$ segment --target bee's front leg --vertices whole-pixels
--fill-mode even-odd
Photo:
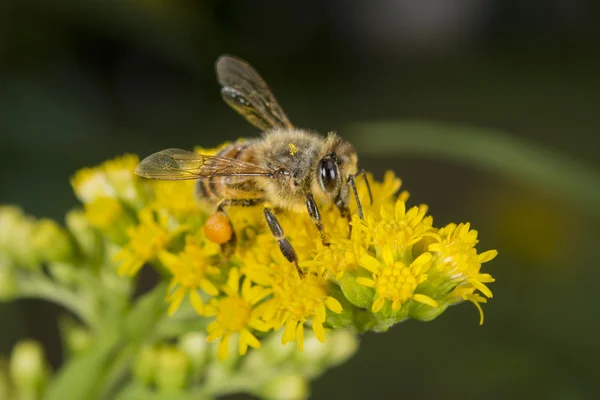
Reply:
[[[330,246],[330,244],[327,240],[321,220],[321,216],[317,205],[311,193],[306,194],[306,199],[307,209],[309,214],[313,222],[319,231],[322,242],[324,246]]]
[[[270,208],[265,208],[264,212],[267,223],[271,231],[278,243],[280,249],[282,253],[288,261],[294,263],[300,277],[300,278],[304,278],[304,273],[299,266],[297,257],[295,252],[292,246],[285,236],[282,228],[279,222],[273,213]]]

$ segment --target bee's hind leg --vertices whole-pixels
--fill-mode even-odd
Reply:
[[[225,199],[221,201],[217,207],[217,213],[223,214],[227,217],[228,221],[231,231],[231,236],[227,242],[221,243],[221,248],[224,255],[227,258],[231,257],[235,251],[237,244],[237,236],[234,228],[225,209],[230,206],[247,207],[255,206],[264,202],[264,199],[260,198],[252,198],[250,199]]]
[[[280,249],[282,253],[289,262],[294,263],[294,264],[301,279],[304,277],[304,273],[298,264],[298,260],[295,252],[292,246],[285,236],[282,227],[270,208],[265,208],[264,212],[267,223],[271,231],[278,243]]]

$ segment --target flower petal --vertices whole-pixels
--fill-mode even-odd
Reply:
[[[204,305],[203,301],[198,293],[195,289],[193,289],[189,291],[190,297],[190,302],[192,306],[198,315],[203,315]]]
[[[256,318],[253,318],[249,321],[248,326],[254,329],[259,331],[264,332],[268,331],[271,327],[268,323],[265,322],[260,319],[255,317]]]
[[[393,266],[394,264],[394,259],[392,251],[390,247],[386,245],[386,246],[383,247],[382,252],[382,257],[384,261],[387,266]]]
[[[202,279],[200,282],[200,288],[207,294],[211,296],[216,296],[219,294],[219,290],[217,288],[213,283],[206,279]]]
[[[324,303],[320,303],[315,306],[315,314],[313,318],[313,320],[317,320],[321,323],[325,321],[326,317],[326,311]]]
[[[375,313],[379,312],[383,307],[385,302],[386,301],[382,298],[380,297],[376,299],[372,305],[372,312]]]
[[[169,300],[171,303],[168,309],[168,315],[171,316],[177,311],[185,295],[185,289],[181,288],[178,288],[170,297],[169,295]]]
[[[415,266],[421,266],[430,263],[433,257],[431,253],[429,252],[425,252],[417,257],[411,264],[411,267]]]
[[[435,307],[439,307],[436,301],[430,297],[425,295],[419,294],[413,294],[412,297],[413,300],[423,304],[425,304],[435,308]]]
[[[356,279],[356,283],[360,284],[360,285],[368,287],[373,288],[375,287],[375,283],[374,280],[363,277],[359,277],[357,278]]]
[[[317,338],[321,343],[325,342],[325,334],[322,323],[314,319],[312,321],[312,328],[314,333]]]
[[[396,203],[395,208],[395,217],[398,221],[403,219],[405,215],[406,211],[406,206],[404,201],[400,200],[399,199]]]
[[[361,254],[360,261],[360,265],[364,268],[373,273],[377,273],[379,272],[380,262],[375,258],[371,256],[370,256],[366,251]]]
[[[468,281],[477,289],[487,297],[490,298],[494,297],[490,289],[484,284],[476,280],[473,279]]]
[[[498,254],[498,251],[496,250],[490,250],[488,251],[487,251],[478,255],[478,262],[480,263],[484,263],[490,261],[495,258]]]
[[[220,360],[226,360],[228,357],[229,350],[228,346],[229,342],[229,335],[227,335],[222,337],[221,341],[219,343],[217,353],[219,361]]]
[[[333,297],[330,296],[325,299],[325,305],[328,309],[337,314],[341,313],[343,309],[341,304],[338,300]]]
[[[244,339],[245,341],[250,347],[255,348],[259,348],[261,347],[261,343],[249,330],[245,329],[241,331],[241,339]]]
[[[236,268],[232,268],[229,273],[229,275],[226,286],[227,292],[229,295],[238,293],[239,289],[239,281],[240,277],[239,270]]]
[[[296,330],[296,337],[298,348],[301,352],[303,352],[304,346],[303,348],[304,342],[304,325],[303,323],[299,323]]]
[[[286,323],[284,332],[282,338],[282,344],[285,344],[289,342],[294,340],[297,321],[291,321],[291,320]]]

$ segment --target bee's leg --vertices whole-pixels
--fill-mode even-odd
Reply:
[[[362,170],[355,174],[354,177],[357,178],[360,176],[363,176],[366,184],[367,189],[369,196],[371,206],[373,203],[373,198],[371,190],[369,181],[365,170],[363,168]]]
[[[319,210],[317,205],[311,193],[308,193],[306,197],[307,210],[313,222],[319,231],[319,232],[323,245],[328,246],[330,245],[326,238],[322,223],[321,222],[321,218]]]
[[[340,213],[341,216],[346,218],[348,222],[349,227],[349,231],[348,238],[350,238],[352,233],[353,226],[351,225],[352,219],[349,208],[346,204],[336,204],[337,208],[339,209]]]
[[[269,208],[265,208],[264,212],[267,223],[272,233],[277,241],[279,246],[282,253],[289,262],[294,263],[300,277],[303,279],[304,273],[299,266],[297,257],[295,252],[292,246],[289,241],[285,237],[284,232],[276,217]]]
[[[350,175],[347,180],[347,181],[351,186],[353,191],[357,206],[358,213],[361,220],[364,220],[364,216],[361,203],[360,200],[356,186],[355,180],[353,175]]]
[[[217,212],[225,212],[225,207],[233,206],[246,207],[254,206],[263,203],[265,200],[262,198],[252,198],[250,199],[225,199],[220,202],[217,208]]]
[[[217,212],[224,213],[228,218],[228,215],[224,208],[231,206],[248,207],[257,205],[263,203],[265,199],[259,198],[253,198],[251,199],[225,199],[220,202],[217,208]],[[237,236],[230,220],[229,219],[230,228],[231,226],[232,235],[230,239],[225,243],[221,244],[221,248],[225,257],[229,257],[234,253],[237,243]]]

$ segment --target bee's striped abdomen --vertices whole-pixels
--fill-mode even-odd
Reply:
[[[196,187],[198,196],[215,203],[225,198],[238,197],[233,194],[237,191],[244,191],[244,183],[239,181],[243,178],[237,178],[234,176],[230,177],[221,177],[202,179],[198,181]],[[251,141],[238,141],[222,149],[215,155],[220,157],[248,161],[252,158],[251,149]],[[246,186],[248,186],[246,181]]]

